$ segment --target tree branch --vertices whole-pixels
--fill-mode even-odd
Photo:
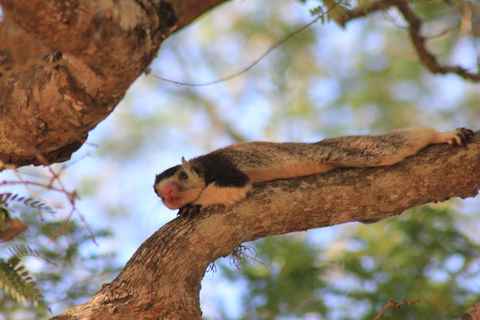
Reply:
[[[0,22],[0,121],[0,169],[31,164],[48,164],[65,161],[86,141],[89,131],[110,114],[136,78],[147,69],[157,55],[161,42],[172,33],[176,26],[182,27],[223,1],[215,0],[202,1],[192,0],[161,1],[139,0],[106,1],[84,0],[65,1],[61,0],[33,1],[0,0],[6,18]]]
[[[480,320],[480,300],[477,300],[459,320]]]
[[[467,148],[442,145],[431,146],[417,155],[391,167],[360,169],[344,169],[321,175],[258,184],[246,199],[231,207],[224,208],[214,207],[189,220],[178,218],[168,223],[143,243],[116,279],[102,287],[101,291],[89,301],[58,316],[53,319],[78,319],[89,316],[93,319],[103,319],[108,314],[108,319],[200,319],[201,313],[199,302],[200,283],[208,266],[219,257],[226,256],[242,243],[273,235],[324,227],[351,221],[374,220],[395,216],[412,207],[453,197],[475,197],[480,187],[480,133],[478,132]]]
[[[392,7],[396,7],[402,15],[409,26],[409,31],[410,37],[420,59],[433,74],[444,74],[451,73],[456,74],[466,79],[472,80],[477,82],[480,81],[480,69],[476,73],[470,72],[466,69],[459,66],[442,66],[437,59],[426,47],[426,40],[421,34],[423,23],[422,19],[416,14],[407,1],[399,0],[387,0],[383,1],[379,1],[366,5],[362,5],[351,10],[343,11],[341,15],[335,16],[335,21],[344,27],[349,21],[360,17],[364,17],[373,12],[386,10]]]
[[[373,320],[379,320],[383,318],[383,316],[387,310],[393,307],[399,308],[402,306],[406,305],[410,305],[420,303],[420,300],[409,301],[403,302],[404,301],[398,302],[394,302],[393,299],[390,299],[387,304],[383,307],[381,311]]]
[[[396,6],[403,16],[409,25],[410,36],[413,44],[421,60],[433,74],[444,74],[451,73],[456,74],[466,79],[472,80],[477,82],[480,81],[480,70],[476,73],[470,72],[460,66],[441,66],[436,57],[426,49],[425,39],[421,34],[421,30],[423,23],[416,13],[412,10],[408,3],[401,1],[397,1]]]

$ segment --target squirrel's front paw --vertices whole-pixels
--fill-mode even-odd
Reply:
[[[180,217],[188,219],[200,213],[202,205],[193,205],[189,204],[181,208],[180,209],[177,215],[181,216]]]

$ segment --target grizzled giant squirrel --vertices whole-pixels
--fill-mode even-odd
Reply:
[[[154,191],[169,209],[179,209],[179,216],[189,217],[200,212],[200,208],[218,204],[232,204],[245,197],[253,183],[324,173],[336,168],[349,167],[372,167],[393,165],[414,154],[428,145],[447,143],[451,145],[464,145],[473,135],[473,131],[461,127],[454,131],[441,133],[429,127],[415,127],[395,131],[385,134],[372,136],[368,135],[343,137],[327,139],[314,143],[291,143],[249,142],[232,145],[186,161],[182,157],[182,164],[168,169],[155,177]]]

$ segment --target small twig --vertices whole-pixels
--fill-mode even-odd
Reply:
[[[0,186],[13,185],[22,185],[36,198],[56,208],[61,208],[61,206],[60,206],[40,197],[36,192],[30,192],[32,190],[29,186],[34,186],[43,188],[47,190],[63,193],[64,192],[60,189],[45,184],[29,181],[25,181],[21,180],[19,181],[4,181],[0,182]]]
[[[24,170],[24,168],[19,169],[15,170],[19,173],[26,176],[30,176],[33,177],[47,181],[50,181],[50,177],[47,176],[41,173],[27,171],[29,170]]]
[[[23,185],[32,196],[55,208],[60,208],[62,207],[44,198],[31,187],[39,188],[60,193],[64,195],[70,204],[70,211],[65,221],[59,230],[55,230],[54,228],[49,226],[53,233],[52,239],[64,233],[73,214],[77,215],[90,235],[94,243],[98,245],[95,239],[95,237],[86,220],[76,206],[76,200],[80,199],[76,191],[68,191],[63,184],[61,180],[61,176],[68,166],[64,165],[56,172],[50,165],[48,168],[49,176],[43,176],[39,174],[34,174],[22,171],[17,169],[13,169],[13,173],[17,177],[18,181],[4,181],[0,182],[0,186],[15,185]],[[27,175],[31,175],[46,181],[44,182],[37,182],[25,180],[22,176],[23,174]],[[40,211],[40,218],[43,222],[44,219]]]
[[[215,264],[215,262],[212,262],[207,268],[205,273],[206,275],[206,276],[210,274],[212,279],[213,279],[214,274],[217,273],[217,268]]]
[[[33,185],[36,183],[30,183],[27,181],[23,180],[23,179],[17,170],[13,170],[13,171],[15,175],[19,180],[21,185],[22,183],[23,185],[32,196],[51,206],[52,207],[58,207],[56,204],[46,199],[45,199],[32,189],[29,185]],[[43,187],[49,190],[55,190],[55,189],[52,185],[50,179],[49,183],[44,185],[40,183],[39,183],[35,185]],[[4,182],[3,181],[2,185],[5,185],[9,183]],[[56,190],[56,191],[60,192],[64,192],[61,190]]]
[[[373,320],[380,320],[388,309],[394,307],[400,308],[401,306],[406,305],[410,305],[420,303],[420,300],[401,302],[394,302],[393,299],[389,299],[388,303],[384,306],[380,312]]]
[[[368,5],[362,4],[360,6],[347,11],[338,18],[335,21],[339,24],[344,27],[348,22],[357,18],[364,17],[371,13],[378,11],[384,11],[395,5],[398,0],[388,0],[382,1],[374,2]]]
[[[247,264],[246,258],[250,258],[255,262],[262,263],[256,259],[258,254],[255,248],[250,246],[239,245],[239,246],[235,248],[231,254],[231,258],[230,264],[234,266],[235,266],[241,273],[242,269],[240,265],[241,261],[245,261]]]
[[[457,24],[437,34],[432,35],[424,37],[429,40],[440,38],[446,35],[456,29],[461,27],[461,23],[457,23]]]
[[[294,36],[306,29],[323,17],[326,13],[323,15],[318,16],[307,24],[289,34],[283,38],[273,44],[268,50],[252,63],[247,67],[239,71],[232,74],[209,82],[203,83],[189,83],[171,80],[152,74],[149,75],[161,80],[172,83],[176,85],[192,86],[196,87],[201,86],[207,86],[227,81],[239,76],[248,71],[252,68],[258,63],[266,56],[278,47],[290,39]]]

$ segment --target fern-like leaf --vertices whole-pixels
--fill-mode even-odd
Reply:
[[[35,200],[34,198],[19,197],[19,195],[17,194],[7,193],[3,193],[1,194],[0,195],[0,205],[4,205],[7,206],[9,202],[12,202],[21,203],[26,206],[42,211],[45,211],[52,214],[56,214],[55,213],[54,209],[45,203],[39,200]]]
[[[46,308],[46,303],[42,299],[43,297],[37,287],[35,282],[31,281],[31,277],[29,277],[28,273],[23,266],[18,266],[20,259],[17,257],[13,257],[8,260],[0,259],[0,289],[3,289],[5,293],[11,296],[14,300],[27,306],[29,301],[32,301],[35,306],[40,305]]]
[[[11,252],[11,256],[8,260],[8,262],[13,264],[17,264],[25,257],[34,257],[40,259],[41,259],[54,265],[57,266],[56,264],[47,258],[36,250],[24,245],[17,245],[7,249]]]

